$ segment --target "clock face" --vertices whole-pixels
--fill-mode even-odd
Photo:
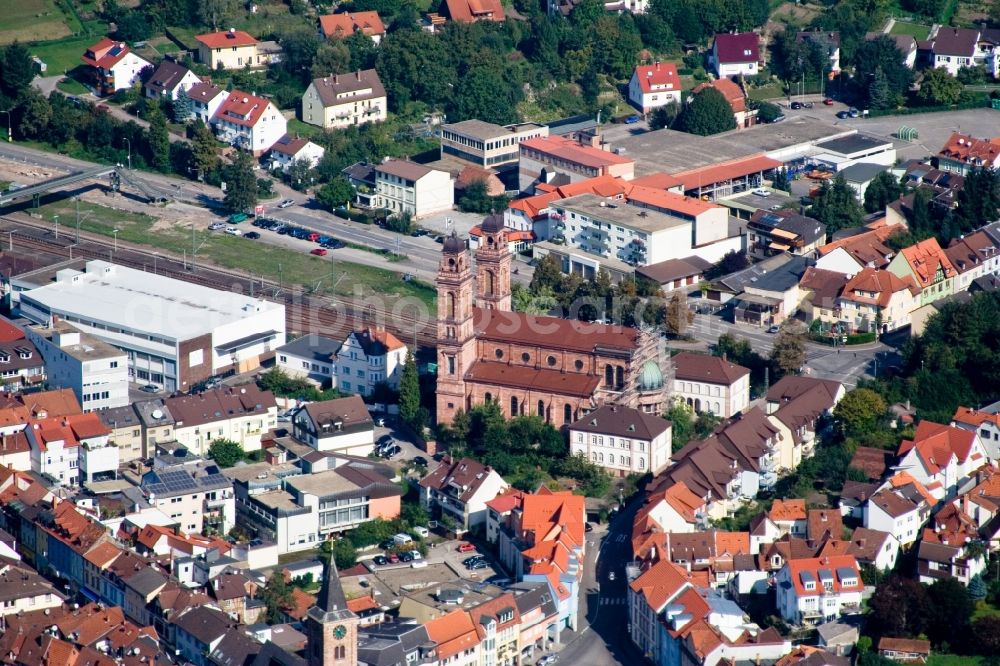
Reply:
[[[347,629],[342,625],[337,625],[333,630],[333,634],[335,638],[339,639],[343,639],[347,633]]]

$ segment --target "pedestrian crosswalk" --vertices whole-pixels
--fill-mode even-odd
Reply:
[[[624,597],[602,597],[600,600],[600,606],[618,606],[627,604],[627,599]]]
[[[628,538],[626,534],[618,534],[608,538],[609,542],[616,543],[622,543]]]

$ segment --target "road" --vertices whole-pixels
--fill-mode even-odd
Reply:
[[[841,348],[836,348],[812,342],[806,342],[806,361],[803,372],[810,376],[838,381],[852,388],[863,375],[873,376],[877,370],[875,363],[877,358],[879,364],[898,364],[894,359],[895,350],[882,342]],[[754,351],[766,357],[771,353],[775,334],[770,334],[764,329],[742,324],[738,325],[724,320],[717,315],[697,314],[688,334],[705,346],[715,344],[720,336],[725,333],[749,340]]]
[[[441,246],[428,236],[411,237],[384,230],[374,225],[366,225],[342,219],[316,207],[311,198],[280,183],[275,183],[274,188],[278,196],[274,202],[285,199],[296,201],[296,205],[286,209],[279,209],[274,205],[265,203],[265,215],[339,238],[343,241],[378,249],[388,250],[406,255],[410,261],[390,263],[378,255],[358,252],[352,261],[403,273],[412,272],[427,280],[437,274]],[[136,171],[135,175],[155,190],[180,203],[209,209],[221,213],[221,191],[216,187],[166,175]],[[0,143],[0,158],[55,170],[69,171],[80,170],[99,165],[58,154],[42,151],[13,143]],[[527,285],[534,270],[524,261],[517,261],[518,273],[512,277],[515,283]],[[264,234],[262,240],[275,240],[273,234]],[[143,211],[156,217],[156,208]]]
[[[633,519],[643,500],[642,493],[613,519],[603,535],[597,530],[588,534],[587,553],[582,584],[578,628],[576,632],[565,631],[562,636],[563,647],[559,653],[558,663],[573,666],[603,666],[613,664],[643,664],[644,660],[631,643],[627,629],[628,616],[627,589],[624,567],[632,558],[630,538]],[[607,580],[611,571],[615,572],[615,581]]]

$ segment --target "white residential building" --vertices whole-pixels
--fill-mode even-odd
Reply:
[[[383,122],[387,115],[387,95],[375,69],[370,69],[344,74],[334,74],[313,80],[303,95],[301,105],[301,118],[303,122],[327,129],[355,126],[370,122]]]
[[[179,523],[181,531],[193,534],[209,529],[224,536],[235,524],[235,502],[232,482],[220,473],[214,462],[188,455],[181,457],[170,455],[154,457],[153,469],[143,475],[140,487],[148,503]]]
[[[277,426],[277,406],[274,396],[268,391],[262,391],[253,383],[241,386],[217,388],[191,395],[179,394],[164,399],[166,406],[174,420],[174,439],[194,455],[207,456],[213,440],[224,439],[238,443],[245,452],[260,450],[262,436]]]
[[[955,76],[962,67],[971,67],[984,63],[984,53],[980,48],[980,30],[976,28],[953,28],[941,25],[931,39],[932,67],[946,69],[950,75]]]
[[[358,395],[348,397],[319,402],[308,403],[296,410],[291,419],[293,436],[298,440],[320,451],[332,452],[365,457],[374,451],[374,423],[363,400]]]
[[[901,547],[906,547],[918,540],[923,526],[930,514],[931,507],[913,484],[894,489],[888,487],[877,492],[868,500],[864,510],[864,527],[888,533],[896,540]]]
[[[448,172],[436,170],[407,160],[389,159],[375,167],[376,193],[372,207],[385,209],[394,214],[408,213],[414,218],[419,218],[443,211],[451,210],[454,204],[454,181]]]
[[[337,355],[343,343],[339,341],[313,334],[309,334],[286,344],[275,351],[277,367],[292,377],[307,378],[321,384],[335,384],[338,364]]]
[[[753,31],[743,33],[725,33],[716,35],[709,58],[718,78],[728,78],[741,75],[748,76],[755,76],[759,73],[760,57],[759,46],[760,38]]]
[[[156,69],[145,84],[144,89],[146,97],[155,99],[162,98],[176,101],[181,91],[187,92],[195,85],[201,83],[201,79],[189,69],[171,60],[163,60]]]
[[[676,67],[673,63],[657,63],[637,66],[630,80],[628,90],[629,101],[644,114],[648,114],[657,108],[673,103],[679,106],[681,101],[681,91],[682,87]]]
[[[106,437],[99,440],[91,440],[86,443],[82,443],[79,449],[79,481],[81,486],[87,486],[91,483],[116,479],[120,461],[120,448]]]
[[[48,325],[54,317],[70,321],[83,332],[124,350],[128,357],[130,381],[161,385],[167,393],[189,390],[192,385],[227,370],[243,372],[259,367],[261,355],[270,352],[285,343],[285,305],[263,299],[203,286],[98,260],[87,261],[85,272],[68,269],[59,270],[54,282],[18,294],[20,314],[37,323]]]
[[[138,82],[141,71],[147,67],[152,67],[152,63],[137,55],[123,42],[118,42],[106,37],[86,50],[81,59],[89,68],[90,78],[98,94],[103,96],[112,95],[117,91],[130,88]]]
[[[936,497],[953,494],[962,481],[972,476],[974,472],[988,462],[985,449],[976,432],[952,426],[943,425],[924,420],[918,424],[913,439],[902,441],[897,452],[900,460],[897,469],[908,473]]]
[[[421,505],[434,515],[447,516],[457,523],[456,531],[465,532],[477,525],[485,525],[487,518],[487,503],[510,486],[494,469],[468,458],[463,458],[457,461],[445,457],[440,464],[419,482],[421,493]]]
[[[77,485],[80,481],[80,451],[82,444],[96,449],[108,446],[110,432],[101,422],[95,413],[40,417],[32,421],[26,432],[31,449],[31,469],[52,479],[58,485]]]
[[[655,475],[668,465],[672,450],[672,427],[670,422],[655,414],[647,414],[639,410],[622,406],[605,405],[588,414],[569,426],[570,454],[581,455],[589,461],[604,468],[614,475],[621,476],[651,472]],[[662,386],[662,375],[658,381]]]
[[[260,42],[244,31],[230,29],[229,31],[204,34],[195,36],[199,44],[198,48],[199,60],[213,70],[222,69],[243,69],[249,67],[265,67],[275,58]]]
[[[403,367],[406,361],[408,349],[396,336],[382,328],[367,328],[362,330],[352,331],[337,352],[337,375],[334,386],[343,392],[353,392],[362,395],[369,395],[379,383],[385,383],[394,390],[398,390]]]
[[[780,616],[786,621],[794,625],[813,625],[839,618],[842,613],[855,614],[861,612],[862,593],[864,586],[855,557],[839,555],[819,558],[794,559],[786,563],[775,577],[776,601]]]
[[[67,322],[55,320],[51,326],[30,326],[25,329],[26,335],[45,359],[49,384],[54,388],[72,388],[84,412],[123,406],[130,404],[128,391],[129,383],[128,358],[125,352],[93,336],[84,333]]]
[[[646,520],[646,530],[661,533],[689,533],[697,531],[705,525],[706,503],[704,499],[697,496],[681,481],[658,493],[650,495],[646,503],[640,510],[633,524],[634,528]]]
[[[306,139],[298,137],[293,138],[287,134],[282,137],[271,147],[270,154],[271,170],[279,169],[286,173],[293,163],[303,161],[309,164],[310,168],[315,168],[322,159],[325,153],[325,149]]]
[[[225,90],[209,83],[202,82],[194,85],[187,91],[192,104],[192,119],[200,120],[207,125],[209,125],[223,103],[228,98]]]
[[[719,357],[687,352],[682,352],[672,358],[675,376],[674,383],[674,396],[697,412],[707,412],[723,418],[729,418],[744,411],[749,406],[750,394],[750,370],[727,361]]]
[[[252,152],[255,156],[259,156],[268,150],[286,134],[287,121],[278,108],[270,101],[239,90],[232,90],[219,107],[211,122],[219,139],[228,143],[235,147]]]

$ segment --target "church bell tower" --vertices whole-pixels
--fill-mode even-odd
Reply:
[[[506,231],[501,214],[493,214],[486,218],[480,227],[482,232],[482,241],[475,255],[476,261],[477,305],[482,308],[503,311],[511,311],[511,273],[512,255],[509,249]]]
[[[305,619],[308,641],[307,649],[309,666],[355,666],[358,662],[358,626],[361,619],[348,607],[335,564],[332,557],[325,571],[321,589],[316,604],[307,613]]]
[[[473,318],[473,277],[470,258],[464,242],[454,232],[444,241],[437,279],[437,345],[438,355],[437,408],[437,423],[450,424],[459,410],[467,409],[465,375],[475,360],[476,345]]]

